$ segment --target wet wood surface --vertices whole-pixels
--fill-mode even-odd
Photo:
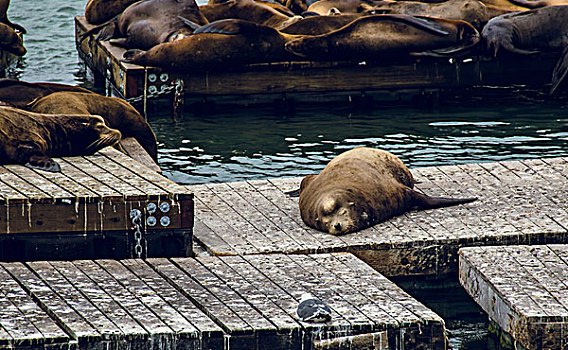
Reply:
[[[336,340],[354,338],[362,347],[380,343],[380,349],[406,349],[417,344],[429,349],[445,349],[444,324],[442,319],[356,257],[346,253],[308,255],[263,255],[135,260],[90,260],[17,263],[0,263],[0,317],[0,348],[25,349],[27,344],[37,344],[40,349],[45,345],[86,349],[120,348],[187,349],[298,349],[327,348]],[[324,300],[332,310],[332,320],[327,323],[307,323],[297,320],[296,308],[302,295],[307,292]]]
[[[0,167],[0,234],[64,232],[80,232],[110,230],[128,230],[131,225],[129,215],[130,209],[139,208],[146,216],[145,205],[152,201],[157,205],[166,201],[170,206],[169,214],[171,221],[167,228],[187,227],[192,224],[192,195],[187,189],[174,183],[127,156],[110,147],[91,156],[61,158],[55,160],[60,164],[62,171],[55,173],[32,169],[18,165],[5,165]],[[167,214],[157,210],[156,215],[158,222],[154,229],[164,228],[159,223],[162,216]],[[182,223],[184,215],[189,222]],[[190,208],[182,207],[189,204]]]
[[[459,274],[460,282],[473,299],[488,313],[489,317],[514,338],[516,343],[528,349],[568,349],[568,245],[558,244],[529,246],[525,245],[508,246],[476,247],[464,248],[460,250],[460,267]]]
[[[457,271],[458,249],[463,246],[519,244],[560,243],[568,242],[566,224],[568,217],[568,160],[564,158],[543,159],[418,168],[410,169],[417,180],[416,189],[433,196],[478,197],[477,201],[469,204],[431,210],[410,212],[359,232],[340,236],[335,236],[308,228],[300,217],[297,198],[288,197],[285,192],[299,188],[300,178],[286,178],[188,186],[188,190],[195,193],[196,216],[194,238],[212,255],[230,255],[268,253],[310,253],[346,251],[352,252],[385,275],[394,276],[441,274]]]

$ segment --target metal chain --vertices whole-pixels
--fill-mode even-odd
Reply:
[[[133,225],[132,229],[134,232],[134,242],[135,240],[134,249],[134,253],[136,258],[143,258],[143,250],[144,250],[142,245],[143,241],[141,226],[142,212],[138,209],[133,209],[130,213],[130,217]]]

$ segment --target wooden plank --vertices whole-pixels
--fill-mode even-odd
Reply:
[[[30,199],[35,198],[50,197],[49,195],[17,176],[4,167],[0,167],[0,181],[9,186],[17,190],[22,195],[18,195],[11,201],[13,202],[21,198]]]
[[[121,139],[120,144],[126,152],[128,156],[152,170],[158,173],[162,172],[160,168],[152,158],[140,144],[136,139],[131,137]]]
[[[34,169],[33,171],[40,176],[62,188],[71,193],[71,196],[75,198],[98,197],[98,194],[92,191],[87,187],[73,178],[69,176],[64,172],[52,173],[54,172],[46,172]]]
[[[2,282],[0,290],[0,333],[0,348],[3,345],[8,345],[15,348],[29,346],[33,346],[37,347],[44,346],[48,347],[65,346],[69,347],[70,338],[32,299],[4,269],[0,266],[0,279]]]
[[[39,189],[44,193],[48,194],[53,198],[70,198],[75,196],[65,189],[52,182],[47,180],[42,176],[38,174],[39,172],[34,171],[24,166],[18,165],[4,165],[4,168],[8,170],[23,180]]]
[[[560,349],[568,346],[568,337],[566,332],[568,328],[568,295],[562,270],[566,270],[566,262],[561,259],[556,250],[561,251],[566,249],[564,245],[536,246],[482,247],[460,249],[460,281],[466,290],[501,328],[512,335],[519,344],[529,349]]]
[[[81,157],[68,157],[59,159],[59,163],[63,172],[69,177],[82,184],[98,195],[98,196],[103,198],[118,199],[122,198],[122,194],[104,183],[98,179],[91,176],[83,171],[81,166],[74,161]]]

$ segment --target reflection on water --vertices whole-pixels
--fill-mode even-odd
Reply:
[[[181,123],[175,125],[169,116],[151,116],[151,123],[160,141],[160,165],[174,181],[187,184],[302,175],[317,172],[331,159],[339,153],[357,146],[366,146],[384,149],[396,154],[410,167],[542,157],[567,155],[568,119],[564,102],[548,99],[533,91],[524,91],[528,96],[537,95],[533,98],[519,97],[517,89],[491,90],[492,97],[482,101],[469,97],[470,92],[443,101],[435,110],[423,110],[406,107],[373,108],[368,110],[354,110],[350,106],[300,108],[291,116],[280,116],[272,109],[247,109],[210,115],[196,115],[186,111]],[[480,94],[487,93],[487,89],[476,89]],[[500,99],[494,94],[503,94]]]

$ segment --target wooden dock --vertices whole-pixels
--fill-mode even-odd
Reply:
[[[193,195],[185,188],[174,183],[127,156],[109,147],[92,156],[56,159],[62,167],[61,173],[51,173],[32,169],[18,165],[5,165],[0,167],[0,261],[14,261],[110,258],[130,258],[140,256],[191,256],[191,241],[193,221]]]
[[[521,84],[541,87],[550,83],[553,68],[560,54],[552,53],[516,57],[512,59],[496,59],[478,56],[455,58],[400,58],[393,62],[302,62],[298,61],[258,64],[226,70],[182,73],[171,72],[153,67],[146,67],[120,62],[124,49],[113,46],[107,41],[97,41],[92,34],[82,41],[78,39],[80,35],[93,27],[80,15],[75,20],[78,55],[105,85],[111,91],[133,102],[139,102],[146,96],[148,100],[171,101],[175,90],[179,90],[176,99],[185,101],[185,105],[239,105],[243,106],[266,104],[308,104],[333,102],[370,104],[374,101],[413,103],[423,98],[435,98],[440,89],[451,89],[483,85],[506,86]]]
[[[430,195],[469,197],[478,197],[477,201],[469,204],[440,209],[408,213],[360,232],[341,236],[334,236],[308,228],[300,219],[297,198],[288,197],[284,192],[299,188],[300,178],[270,179],[228,183],[187,186],[195,195],[195,216],[194,239],[214,256],[283,253],[288,254],[341,252],[352,252],[383,274],[390,276],[439,275],[458,272],[458,249],[463,246],[568,243],[566,224],[568,217],[568,158],[540,159],[420,168],[411,169],[418,183],[416,188]]]
[[[515,343],[527,349],[568,349],[568,245],[541,245],[527,246],[519,245],[517,246],[464,248],[460,250],[460,282],[472,297],[504,331],[509,333],[514,339]]]
[[[17,263],[0,263],[0,349],[248,349],[363,349],[345,345],[354,340],[370,339],[365,345],[378,349],[414,349],[418,343],[425,349],[445,349],[444,323],[442,319],[350,253],[310,255],[267,255],[135,260],[90,260]],[[317,324],[300,322],[295,313],[301,294],[309,292],[325,301],[332,310],[332,319],[329,323]]]

